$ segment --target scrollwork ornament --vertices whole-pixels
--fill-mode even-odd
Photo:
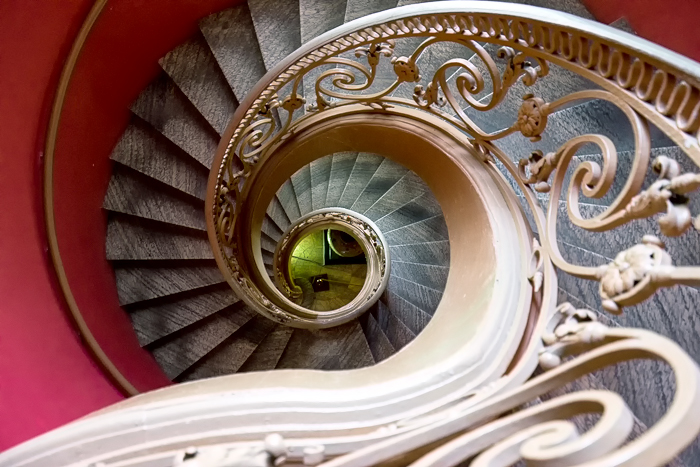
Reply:
[[[281,107],[288,112],[292,113],[298,109],[302,108],[305,103],[306,103],[306,99],[296,93],[286,96],[282,102]]]
[[[422,85],[416,85],[414,89],[413,99],[421,108],[427,108],[435,105],[442,108],[447,102],[444,96],[440,93],[440,89],[438,84],[434,82],[430,82],[425,89]]]
[[[665,215],[661,216],[658,220],[661,231],[666,236],[681,236],[694,222],[690,211],[688,194],[700,188],[700,175],[692,173],[680,174],[680,169],[677,162],[665,156],[659,156],[654,160],[653,168],[659,177],[651,186],[634,197],[625,208],[624,214],[629,219],[636,219],[645,218],[666,211]],[[700,215],[695,221],[695,227],[700,229]]]
[[[619,253],[611,263],[598,267],[597,276],[600,282],[600,292],[603,308],[610,313],[620,314],[623,305],[633,305],[649,297],[662,284],[673,268],[670,255],[665,251],[663,243],[657,237],[650,235],[643,236],[641,243]]]
[[[516,125],[517,130],[521,132],[525,137],[529,138],[533,143],[541,140],[541,135],[545,130],[547,123],[547,119],[549,112],[549,106],[543,99],[527,93],[523,98],[524,101],[519,110]]]
[[[555,314],[552,318],[550,326],[554,325],[554,329],[543,334],[542,341],[545,346],[540,352],[539,357],[540,366],[545,370],[549,370],[561,364],[561,356],[566,347],[582,344],[583,345],[601,342],[606,334],[607,327],[598,321],[594,312],[584,309],[577,309],[567,302],[558,306]]]
[[[517,52],[511,47],[504,46],[498,49],[497,54],[498,58],[507,58],[507,65],[503,75],[503,84],[505,88],[509,88],[520,76],[523,76],[523,83],[527,86],[531,86],[535,84],[538,79],[547,75],[549,71],[549,67],[546,61],[537,58],[538,66],[533,66],[531,62],[525,58],[528,56],[523,52]]]
[[[530,268],[528,275],[528,279],[532,285],[534,293],[538,293],[541,289],[544,282],[544,260],[542,256],[543,252],[538,240],[533,238],[532,245],[532,254]]]
[[[381,42],[375,42],[366,47],[358,47],[355,52],[356,58],[366,57],[368,63],[372,69],[376,68],[382,56],[389,57],[393,55],[395,44],[394,39]]]
[[[321,65],[338,65],[325,73],[343,93],[321,89],[317,80],[317,110],[361,103],[382,112],[395,105],[427,112],[470,135],[477,147],[493,148],[477,155],[485,160],[497,157],[517,179],[521,189],[528,185],[538,192],[552,192],[553,203],[558,203],[568,167],[577,151],[590,143],[598,146],[604,163],[585,161],[577,166],[571,178],[567,207],[572,223],[591,232],[606,231],[632,219],[663,213],[659,221],[663,235],[681,235],[693,222],[687,196],[700,187],[699,174],[681,174],[674,163],[658,158],[659,181],[641,191],[649,157],[649,121],[672,138],[695,162],[700,161],[698,96],[700,92],[692,63],[673,64],[640,47],[631,47],[584,24],[573,30],[532,14],[501,11],[492,6],[477,12],[431,13],[428,5],[421,15],[373,19],[374,23],[303,51],[276,77],[272,77],[239,120],[218,171],[217,192],[206,202],[217,204],[212,211],[218,247],[226,256],[237,253],[234,239],[248,233],[234,230],[244,185],[251,184],[251,167],[267,156],[266,149],[290,130],[292,117],[280,125],[275,111],[282,108],[301,121],[298,95],[278,99],[276,94]],[[673,366],[680,396],[659,429],[640,444],[636,439],[620,449],[619,456],[609,444],[599,465],[613,465],[623,457],[633,463],[647,455],[671,452],[669,459],[654,456],[655,465],[662,465],[696,436],[700,417],[693,410],[699,406],[697,366],[669,341],[642,330],[609,329],[596,321],[594,313],[565,304],[558,308],[557,320],[542,337],[541,365],[551,369],[517,390],[536,396],[555,386],[554,379],[567,382],[611,360],[625,360],[631,353],[659,355]],[[579,194],[598,199],[608,194],[617,168],[617,150],[610,139],[598,134],[576,136],[552,153],[535,152],[514,166],[490,143],[517,131],[536,142],[547,128],[547,115],[577,102],[602,99],[622,110],[634,132],[634,160],[628,181],[612,203],[596,218],[582,217],[577,205]],[[561,270],[580,278],[598,280],[604,309],[616,313],[649,297],[660,287],[678,283],[699,284],[696,268],[675,268],[660,239],[647,236],[638,244],[618,254],[610,264],[596,268],[570,265],[557,250],[556,207],[546,215],[535,216],[548,259]],[[498,105],[519,77],[528,86],[547,75],[547,59],[594,81],[601,89],[572,93],[550,104],[528,94],[512,126],[495,134],[484,133],[463,110],[487,111]],[[421,81],[417,58],[429,45],[449,41],[472,49],[489,76],[464,61],[452,60],[442,65],[426,84],[414,86],[414,102],[389,94],[400,83]],[[394,55],[393,38],[425,38],[425,42],[413,55],[392,59],[396,80],[390,87],[372,95],[360,94],[372,85],[380,59]],[[490,446],[495,442],[488,423],[500,422],[505,398],[490,413],[478,407],[479,415],[424,442],[436,443],[447,436],[483,436]],[[383,445],[352,456],[346,465],[381,463],[397,457]],[[497,54],[508,61],[502,74],[478,41],[504,46]],[[409,433],[396,443],[410,441],[406,451],[415,449],[430,434],[427,430],[412,437]],[[577,465],[582,457],[554,458],[539,463]],[[234,277],[249,294],[257,291],[237,269]],[[536,265],[527,274],[534,289],[542,289]],[[445,71],[461,67],[450,92]],[[340,56],[355,49],[357,58],[367,57],[367,66]],[[561,359],[572,349],[583,349],[578,362]],[[493,83],[492,96],[481,99],[484,81]],[[685,441],[664,449],[680,437]],[[473,459],[480,450],[475,448],[468,458]],[[693,221],[700,230],[700,215]],[[441,110],[448,102],[453,109]],[[420,72],[430,73],[422,64]]]
[[[416,63],[408,57],[403,56],[401,57],[393,57],[391,60],[394,70],[399,82],[417,82],[421,80],[421,77],[419,73],[419,69]]]
[[[518,163],[519,171],[519,175],[521,179],[526,185],[530,185],[536,191],[542,193],[546,193],[550,191],[551,187],[549,183],[549,179],[552,173],[556,168],[559,161],[559,153],[550,152],[545,155],[539,150],[534,150],[527,159],[520,159]]]

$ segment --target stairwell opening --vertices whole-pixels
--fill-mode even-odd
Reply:
[[[357,296],[365,282],[367,271],[366,257],[358,240],[351,234],[335,229],[326,229],[307,234],[295,245],[289,264],[291,280],[302,289],[301,306],[316,311],[327,311],[340,308],[350,303]]]

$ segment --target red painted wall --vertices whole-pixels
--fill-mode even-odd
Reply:
[[[75,331],[56,283],[47,251],[42,206],[42,154],[48,115],[61,68],[74,38],[93,1],[89,0],[2,0],[0,4],[0,201],[0,402],[0,451],[124,398],[94,362]],[[139,348],[126,316],[117,304],[113,275],[104,258],[104,217],[100,208],[109,176],[109,154],[128,121],[128,105],[157,72],[157,58],[194,32],[197,19],[236,2],[222,0],[111,0],[95,26],[77,67],[67,100],[55,157],[55,198],[59,243],[76,298],[92,329],[114,362],[142,391],[169,383],[147,353]]]
[[[129,105],[159,72],[157,60],[174,46],[184,41],[196,31],[198,18],[227,7],[231,1],[211,0],[205,2],[193,0],[168,1],[114,0],[109,3],[96,23],[84,48],[72,78],[61,120],[54,160],[54,202],[58,243],[67,277],[79,308],[90,330],[112,362],[139,391],[148,391],[170,383],[148,352],[140,348],[127,314],[119,307],[112,269],[105,256],[106,216],[101,207],[111,171],[109,155],[129,122]]]
[[[0,330],[0,421],[0,450],[121,399],[120,392],[108,382],[82,345],[61,305],[46,252],[41,204],[41,153],[51,96],[60,71],[61,63],[89,7],[90,0],[76,0],[68,2],[4,0],[0,3],[0,184]]]
[[[1,0],[0,5],[0,223],[0,429],[0,451],[123,398],[96,365],[75,332],[56,283],[47,252],[43,226],[41,160],[48,114],[62,62],[91,4],[92,0]],[[158,71],[157,59],[196,30],[196,19],[236,2],[232,0],[111,0],[89,39],[69,90],[56,153],[56,211],[59,240],[65,265],[79,304],[94,333],[117,366],[142,390],[168,383],[145,351],[139,349],[125,313],[118,307],[111,269],[104,259],[105,219],[100,207],[109,177],[109,154],[128,121],[128,105]],[[696,33],[694,0],[636,0],[583,0],[602,22],[610,22],[625,15],[640,35],[700,60],[700,36]]]
[[[700,36],[697,25],[697,18],[700,11],[700,1],[695,0],[581,0],[598,21],[608,24],[624,16],[639,36],[664,46],[700,62]]]

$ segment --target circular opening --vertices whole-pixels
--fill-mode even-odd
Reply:
[[[302,290],[300,305],[312,311],[328,311],[338,309],[350,303],[358,294],[364,285],[367,272],[367,264],[365,254],[358,240],[353,235],[337,230],[329,229],[308,233],[295,245],[289,264],[290,269],[289,274],[294,284]]]

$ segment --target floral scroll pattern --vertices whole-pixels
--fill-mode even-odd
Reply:
[[[466,134],[477,157],[492,168],[502,170],[523,193],[541,240],[532,247],[537,255],[528,276],[534,295],[543,294],[555,280],[556,269],[573,276],[598,282],[601,306],[612,314],[647,299],[660,288],[679,284],[700,285],[700,267],[676,267],[662,240],[650,234],[618,254],[611,263],[592,266],[572,264],[560,253],[557,229],[560,198],[565,197],[569,222],[588,232],[604,232],[637,220],[657,216],[662,235],[678,237],[700,227],[700,213],[691,212],[690,199],[700,187],[700,175],[692,171],[682,174],[677,162],[662,156],[650,163],[659,179],[645,188],[645,180],[651,157],[650,124],[659,127],[696,165],[700,165],[700,66],[682,68],[589,28],[572,28],[536,17],[533,12],[451,11],[442,6],[433,11],[390,18],[329,39],[312,50],[303,50],[288,59],[280,74],[270,76],[255,89],[255,99],[237,121],[225,152],[217,162],[215,195],[209,202],[217,245],[240,288],[264,301],[246,272],[239,267],[236,245],[251,232],[238,231],[239,206],[254,182],[256,165],[274,155],[274,146],[294,132],[295,127],[321,113],[346,106],[387,113],[398,107],[423,112]],[[651,428],[662,434],[651,444],[633,443],[620,448],[630,430],[631,417],[623,401],[609,394],[582,394],[503,418],[515,424],[530,420],[548,420],[527,430],[511,431],[503,424],[489,427],[502,434],[490,450],[476,449],[488,428],[464,431],[502,413],[495,405],[514,407],[545,391],[552,374],[570,380],[613,359],[623,360],[633,354],[666,360],[674,367],[681,383],[671,414],[687,423],[700,397],[697,391],[680,389],[682,384],[694,385],[698,367],[679,356],[676,347],[644,332],[611,330],[596,320],[593,312],[545,300],[541,310],[540,342],[533,344],[544,373],[500,399],[446,412],[444,421],[430,428],[436,439],[410,435],[326,463],[328,467],[377,464],[411,448],[454,435],[454,439],[416,462],[417,467],[476,456],[471,465],[492,465],[493,458],[508,466],[521,458],[575,465],[601,458],[599,465],[616,466],[615,451],[642,457],[659,439],[672,439],[664,426]],[[628,121],[634,136],[630,167],[620,192],[613,193],[613,182],[618,172],[619,151],[612,139],[600,134],[578,134],[552,150],[537,149],[524,154],[505,154],[498,144],[511,135],[537,145],[544,139],[554,112],[589,101],[601,101],[615,108]],[[550,102],[532,92],[525,93],[506,127],[496,132],[485,132],[470,116],[476,112],[488,112],[505,103],[515,87],[530,87],[549,76],[551,64],[565,67],[596,83],[597,89],[573,92]],[[601,408],[601,428],[584,439],[597,449],[586,451],[573,441],[572,427],[556,418],[557,412],[577,413],[587,403]],[[429,68],[421,58],[444,43],[471,51],[472,59],[453,57]],[[591,218],[580,214],[581,196],[594,199],[612,196],[612,202]],[[537,441],[547,433],[563,447],[558,457]],[[594,146],[602,161],[577,159],[582,148]],[[302,97],[298,91],[305,77],[314,76],[312,94]],[[413,50],[401,50],[403,39],[412,39]],[[546,211],[539,206],[542,198],[549,203]],[[654,344],[665,348],[655,355]]]

